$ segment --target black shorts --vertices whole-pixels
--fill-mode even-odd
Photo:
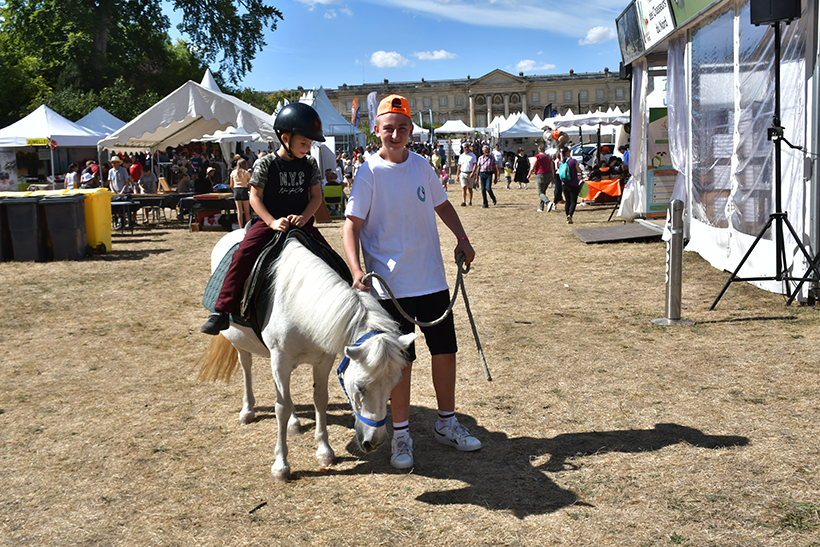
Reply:
[[[235,201],[249,201],[249,191],[248,187],[234,187],[233,192]]]
[[[448,308],[450,301],[449,289],[431,294],[397,299],[403,310],[411,317],[422,322],[430,322],[439,318]],[[458,349],[454,327],[453,313],[450,313],[441,323],[432,327],[421,327],[429,350],[432,355],[449,354],[456,353]],[[399,323],[401,332],[407,334],[415,332],[415,325],[402,316],[391,299],[379,300],[383,308]],[[415,342],[404,351],[408,362],[416,361]]]

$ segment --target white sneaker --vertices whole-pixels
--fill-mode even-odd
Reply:
[[[547,206],[547,212],[551,212],[555,208],[555,204],[553,202],[549,202]]]
[[[392,438],[392,453],[390,462],[393,467],[397,469],[408,469],[413,467],[414,463],[412,452],[412,439],[407,435],[399,435]]]
[[[470,435],[466,427],[457,422],[451,427],[444,426],[440,429],[434,425],[434,431],[436,440],[440,443],[455,448],[460,451],[473,451],[481,448],[481,442],[476,438]]]

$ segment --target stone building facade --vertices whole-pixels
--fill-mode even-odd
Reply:
[[[432,110],[433,123],[439,125],[449,120],[460,120],[472,127],[485,127],[498,115],[508,116],[512,113],[525,112],[531,120],[536,113],[543,118],[547,106],[563,115],[570,109],[577,113],[579,105],[583,111],[620,107],[623,112],[630,107],[630,81],[620,79],[618,72],[578,73],[525,76],[521,73],[517,76],[497,69],[481,77],[460,79],[412,82],[390,82],[386,79],[379,84],[343,85],[336,89],[325,89],[328,97],[336,108],[346,119],[350,120],[352,100],[358,96],[360,111],[360,127],[369,125],[367,106],[367,95],[376,90],[378,100],[390,94],[399,94],[408,98],[415,122],[418,123],[418,112],[422,113],[425,124],[429,122],[429,114]]]

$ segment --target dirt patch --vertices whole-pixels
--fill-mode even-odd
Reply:
[[[331,381],[329,431],[339,462],[328,472],[315,465],[310,369],[300,366],[293,380],[294,396],[306,433],[289,441],[293,482],[279,487],[270,480],[274,437],[274,389],[266,362],[255,366],[258,419],[240,427],[241,374],[229,384],[197,384],[193,365],[210,340],[197,332],[206,315],[200,300],[208,278],[210,251],[222,233],[190,233],[174,223],[114,236],[114,252],[82,262],[0,264],[0,386],[0,502],[4,545],[632,545],[799,546],[817,544],[820,385],[816,355],[820,334],[817,309],[785,304],[780,297],[741,283],[732,285],[714,313],[707,310],[727,278],[693,253],[684,254],[683,317],[698,322],[694,327],[660,328],[649,323],[664,314],[664,243],[584,245],[571,232],[571,228],[604,226],[610,210],[580,207],[570,228],[561,212],[537,214],[533,186],[528,190],[498,190],[498,207],[458,207],[460,197],[449,191],[479,256],[465,282],[494,381],[485,381],[462,303],[455,305],[459,340],[458,409],[461,420],[485,443],[479,452],[463,454],[439,446],[430,435],[436,409],[427,353],[421,345],[415,374],[411,423],[417,465],[410,474],[390,468],[388,446],[364,457],[352,444],[352,418],[339,386]],[[341,252],[341,221],[319,226],[328,240]],[[442,229],[443,252],[449,263],[455,240]]]

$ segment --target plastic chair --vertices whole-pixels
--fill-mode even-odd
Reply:
[[[345,198],[342,186],[338,184],[333,185],[329,184],[326,184],[323,191],[324,202],[328,210],[329,216],[332,218],[340,219],[344,218],[344,214]]]

